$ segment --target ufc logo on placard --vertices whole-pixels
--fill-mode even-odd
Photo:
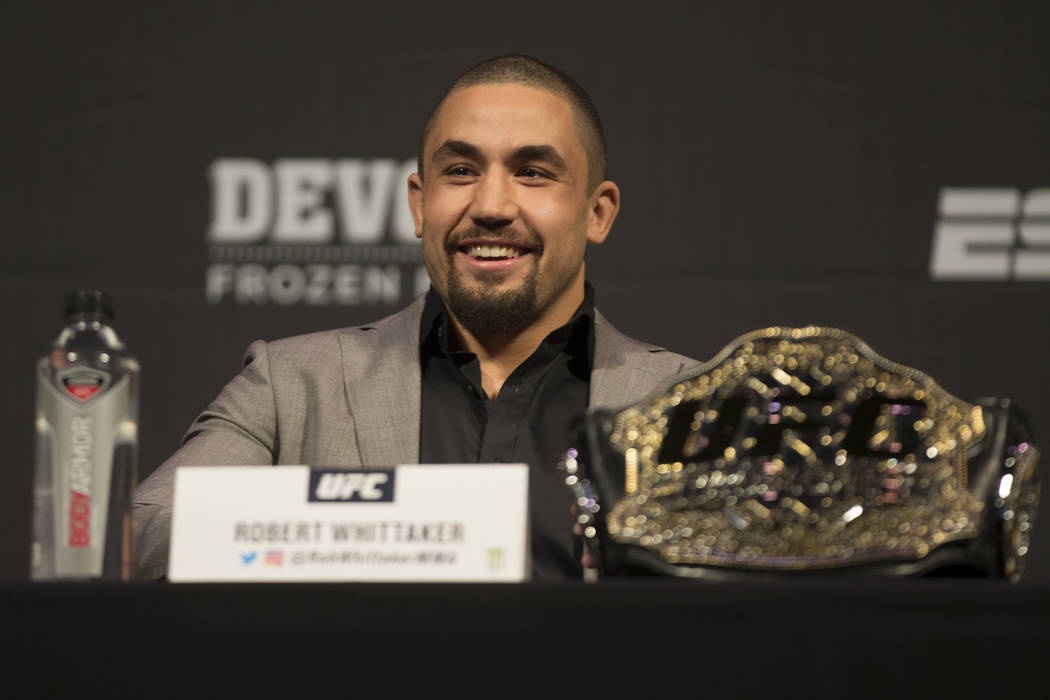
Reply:
[[[983,281],[1017,280],[1022,281],[1050,280],[1050,188],[1033,189],[1026,192],[1013,188],[942,188],[939,198],[939,218],[934,227],[930,264],[930,275],[933,280]]]
[[[310,474],[308,498],[309,502],[393,502],[394,498],[395,471],[391,469],[385,470],[375,470],[366,472],[358,471],[313,469]]]

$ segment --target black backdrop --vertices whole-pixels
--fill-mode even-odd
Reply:
[[[78,5],[9,8],[0,28],[4,97],[0,208],[3,218],[2,290],[8,330],[0,350],[8,399],[0,407],[7,458],[0,489],[0,576],[16,580],[27,576],[32,452],[33,364],[60,328],[63,292],[83,286],[106,288],[117,300],[116,326],[142,363],[141,477],[173,451],[192,418],[235,372],[250,341],[363,322],[388,314],[414,294],[418,251],[398,233],[397,189],[380,188],[382,173],[414,157],[421,121],[452,76],[480,59],[502,52],[527,52],[566,69],[588,88],[603,115],[610,145],[610,174],[623,190],[623,209],[608,242],[589,253],[588,270],[601,308],[624,332],[707,359],[736,335],[765,325],[814,323],[849,328],[891,359],[925,370],[966,401],[992,394],[1014,398],[1033,419],[1037,440],[1050,452],[1046,308],[1050,271],[1022,274],[1013,260],[1039,255],[1039,189],[1050,187],[1050,12],[1046,3],[633,3],[628,10],[601,3],[503,5],[470,1],[421,9],[386,3],[221,3],[209,8]],[[973,209],[970,217],[993,214],[1007,237],[999,252],[973,248],[968,258],[933,252],[943,189],[959,201],[978,202],[970,188],[997,188],[1005,210]],[[263,213],[244,244],[224,249],[212,231],[217,206],[214,167],[245,160],[264,187],[244,194],[244,209]],[[1050,540],[1037,526],[1028,580],[1050,580]],[[292,249],[272,247],[317,219],[331,217],[313,241]],[[311,209],[280,199],[312,187],[323,195]],[[290,219],[291,234],[261,207],[267,198]],[[966,272],[967,260],[993,260],[991,273]],[[346,219],[370,211],[379,224]],[[208,274],[218,292],[206,298]]]

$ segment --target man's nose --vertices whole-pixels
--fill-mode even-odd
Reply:
[[[469,214],[476,223],[483,225],[502,225],[517,218],[518,211],[512,178],[507,173],[486,173],[481,179],[476,186]]]

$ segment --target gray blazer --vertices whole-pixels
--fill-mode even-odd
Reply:
[[[292,337],[268,343],[256,340],[247,350],[242,372],[232,379],[191,426],[180,449],[152,473],[135,491],[133,511],[134,573],[137,579],[156,579],[166,576],[175,469],[184,465],[254,465],[291,464],[317,466],[377,466],[418,463],[421,413],[421,376],[418,357],[419,326],[423,307],[422,297],[402,311],[373,324]],[[591,407],[617,407],[638,401],[661,387],[670,377],[698,364],[695,360],[631,339],[619,332],[595,312],[595,354],[589,396]]]

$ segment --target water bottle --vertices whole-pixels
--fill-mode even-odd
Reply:
[[[32,580],[81,579],[129,580],[131,559],[130,499],[136,482],[139,366],[111,326],[113,314],[111,297],[101,291],[76,291],[66,296],[66,325],[37,366],[36,437],[31,575]]]

